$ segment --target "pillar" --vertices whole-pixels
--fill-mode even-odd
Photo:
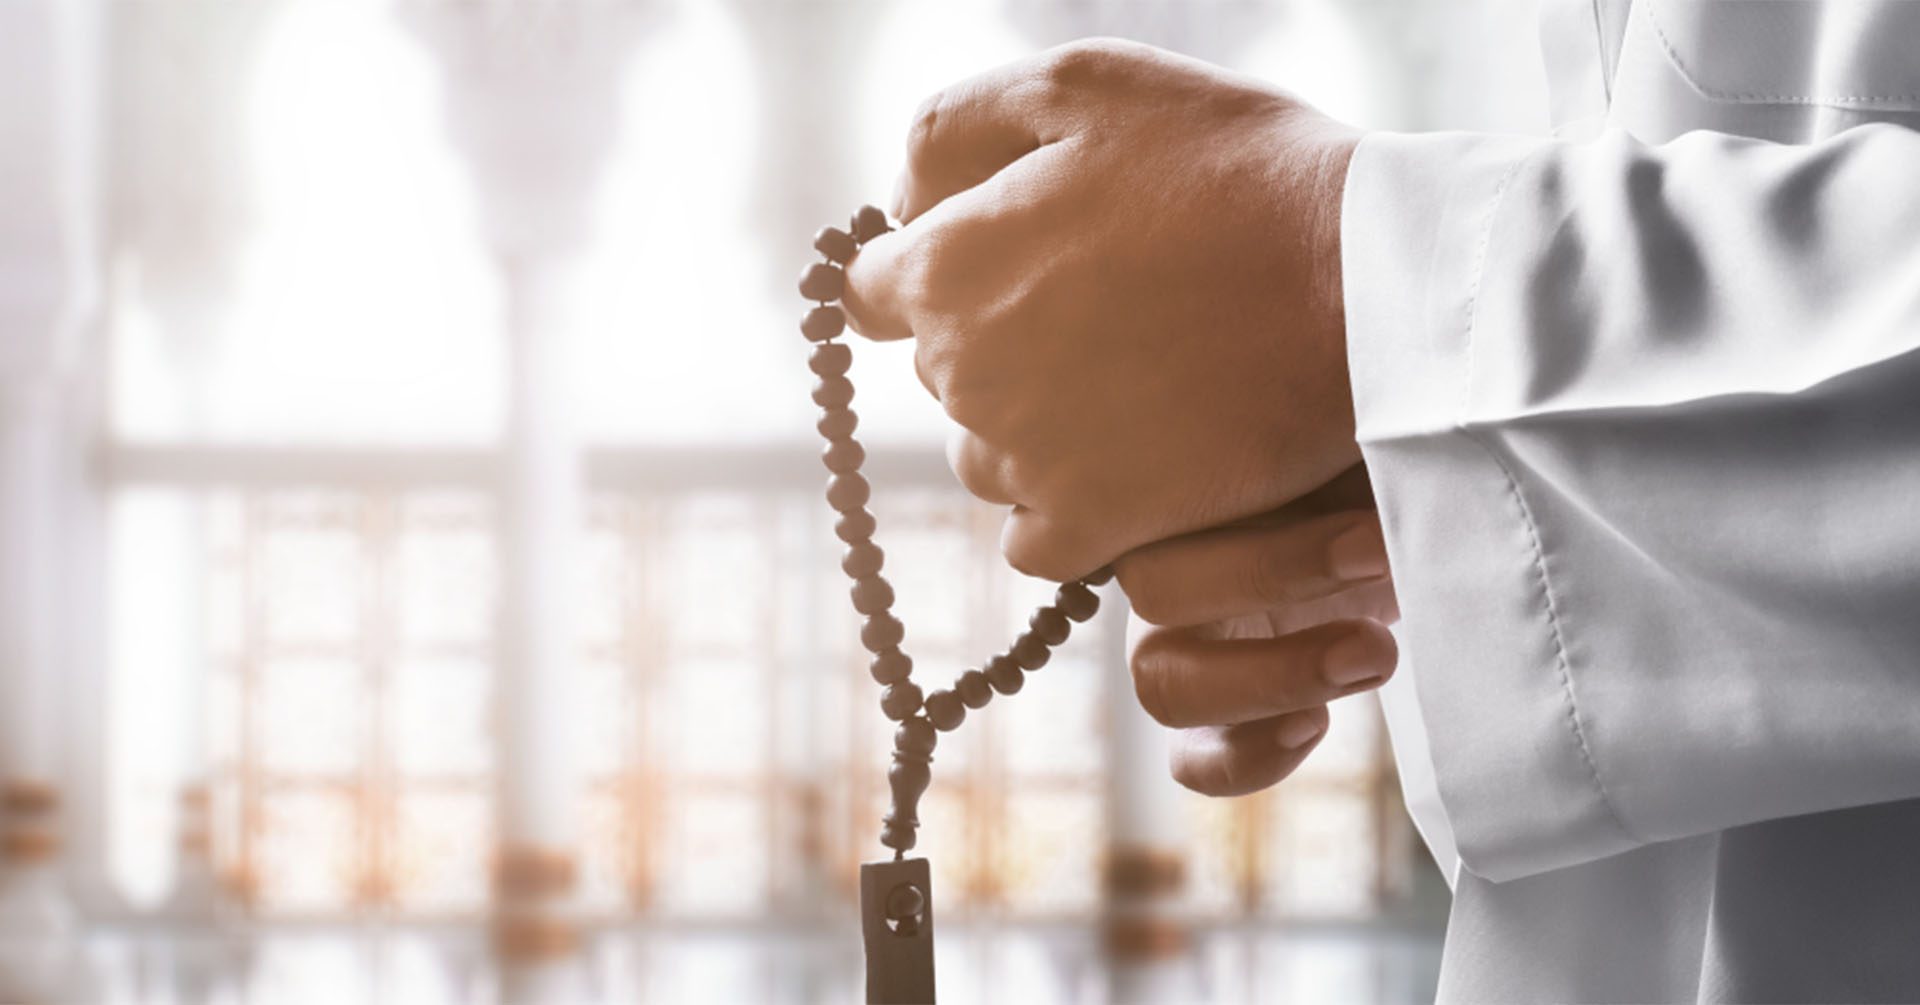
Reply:
[[[172,0],[165,4],[114,5],[111,29],[113,68],[109,108],[116,151],[107,177],[114,262],[130,276],[127,285],[164,334],[177,390],[166,435],[191,440],[206,433],[207,384],[223,347],[222,328],[240,255],[253,215],[244,130],[249,79],[267,30],[282,4],[277,0],[237,5],[220,0]],[[181,624],[165,661],[177,667],[180,688],[174,830],[175,875],[164,909],[175,920],[205,926],[230,907],[231,898],[218,879],[210,843],[208,685],[203,579],[196,564],[175,600]],[[205,556],[203,500],[185,496],[170,507],[177,534],[196,563]]]
[[[0,929],[9,935],[70,939],[76,934],[60,873],[63,844],[62,816],[64,761],[59,742],[60,677],[59,642],[54,631],[61,592],[58,547],[57,448],[61,441],[58,378],[51,372],[12,373],[0,380],[0,720]]]
[[[61,720],[65,649],[61,633],[70,585],[63,566],[67,483],[61,455],[71,418],[64,409],[77,337],[93,312],[95,293],[92,182],[96,157],[91,98],[99,64],[95,50],[99,9],[93,4],[39,0],[0,7],[0,133],[0,176],[8,180],[0,196],[0,1001],[55,1000],[85,993],[77,948],[78,926],[67,891],[63,860],[68,760]]]
[[[569,592],[583,520],[581,448],[567,407],[567,305],[571,265],[587,240],[592,196],[620,125],[619,96],[628,58],[655,10],[644,0],[581,4],[405,0],[399,10],[441,69],[448,132],[471,172],[484,240],[499,270],[510,365],[510,405],[497,493],[503,577],[495,690],[500,725],[493,937],[504,1003],[535,1005],[581,999],[582,937],[573,905],[578,867],[579,819],[585,789],[571,740],[580,653]]]

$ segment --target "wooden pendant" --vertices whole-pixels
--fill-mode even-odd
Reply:
[[[935,1001],[932,900],[928,859],[910,858],[863,864],[860,871],[862,927],[866,965],[866,1001],[874,1005],[924,1005]]]

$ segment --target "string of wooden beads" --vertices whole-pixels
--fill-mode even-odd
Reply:
[[[969,710],[984,708],[996,694],[1011,695],[1021,690],[1026,675],[1045,666],[1054,648],[1067,640],[1073,623],[1087,621],[1097,613],[1100,599],[1093,589],[1111,579],[1108,568],[1058,587],[1053,602],[1034,611],[1028,626],[1005,651],[960,675],[950,686],[925,693],[910,679],[914,663],[904,650],[905,626],[891,611],[896,594],[882,574],[885,553],[873,540],[877,522],[867,506],[872,488],[860,471],[867,455],[854,435],[859,419],[850,406],[855,392],[848,375],[852,357],[849,346],[837,340],[846,329],[846,316],[839,302],[845,288],[844,268],[865,243],[892,229],[883,211],[864,205],[852,216],[849,229],[822,228],[813,243],[824,259],[808,266],[799,280],[800,294],[813,303],[801,319],[800,330],[814,346],[808,363],[816,378],[812,398],[823,409],[817,427],[826,443],[821,456],[830,473],[825,497],[838,516],[834,532],[846,546],[841,565],[852,582],[850,594],[854,610],[865,618],[859,637],[871,658],[870,675],[882,686],[881,709],[897,723],[889,775],[891,806],[884,817],[880,841],[899,857],[916,844],[917,803],[929,784],[937,733],[959,728]]]

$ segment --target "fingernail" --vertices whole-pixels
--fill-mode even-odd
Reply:
[[[1351,581],[1376,578],[1387,574],[1389,570],[1382,534],[1378,522],[1367,520],[1339,534],[1328,546],[1329,565],[1334,576],[1340,580]]]
[[[1345,687],[1368,679],[1382,676],[1378,663],[1379,657],[1378,646],[1363,633],[1356,632],[1331,645],[1324,654],[1323,673],[1325,680],[1334,687]]]
[[[1286,749],[1296,749],[1310,743],[1323,732],[1323,725],[1321,721],[1311,716],[1297,715],[1283,720],[1276,729],[1275,737],[1279,746]]]

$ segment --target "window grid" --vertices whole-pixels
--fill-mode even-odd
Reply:
[[[492,823],[489,686],[492,552],[483,506],[471,498],[380,492],[296,492],[211,497],[207,511],[210,609],[240,612],[233,630],[212,632],[212,705],[230,719],[212,722],[212,784],[216,865],[247,906],[264,914],[291,917],[360,914],[467,915],[483,909],[487,894],[484,864]],[[416,637],[428,595],[408,549],[436,536],[468,539],[472,607],[450,638]],[[422,746],[446,700],[466,697],[466,736],[440,736],[440,750]],[[425,688],[437,677],[444,678],[439,695]],[[351,598],[330,610],[326,596]]]
[[[583,903],[606,921],[635,915],[728,924],[845,911],[886,803],[884,768],[892,727],[876,714],[878,688],[867,677],[827,515],[811,492],[781,487],[604,491],[591,498],[580,588],[584,701]],[[342,489],[210,491],[204,497],[213,676],[209,715],[217,755],[212,791],[216,864],[249,906],[266,917],[475,917],[487,907],[494,792],[491,626],[497,574],[490,509],[481,493]],[[1105,830],[1107,706],[1101,692],[1127,679],[1111,662],[1121,621],[1111,614],[1088,625],[1017,695],[941,739],[934,785],[922,803],[922,848],[934,854],[944,907],[954,917],[1073,921],[1098,914]],[[1225,918],[1367,917],[1409,891],[1415,854],[1383,730],[1371,702],[1344,701],[1317,755],[1281,787],[1234,801],[1191,799],[1190,900],[1204,915]],[[890,567],[924,686],[935,686],[1004,643],[1048,588],[1008,573],[997,556],[998,514],[949,490],[917,490],[879,501]],[[420,739],[420,695],[469,727]]]

